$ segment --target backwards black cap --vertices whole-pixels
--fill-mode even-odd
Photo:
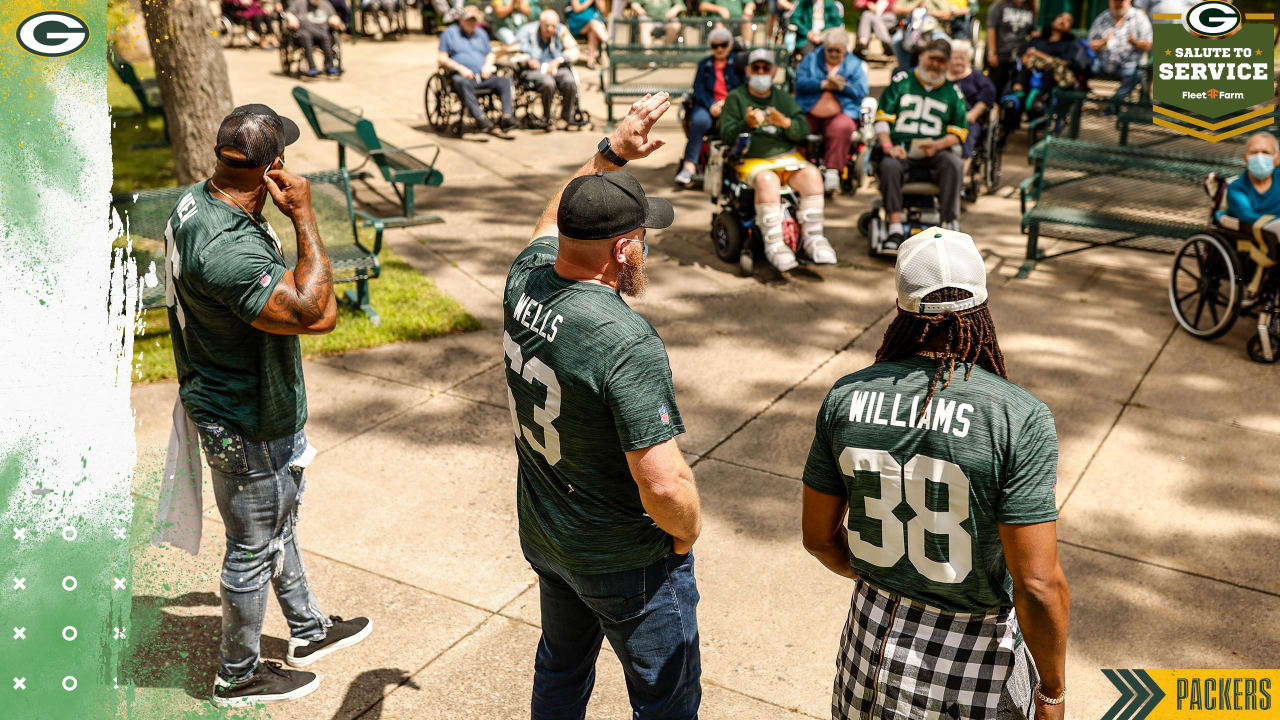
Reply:
[[[639,182],[626,171],[616,170],[577,177],[567,185],[561,197],[557,218],[558,230],[566,237],[579,240],[604,240],[619,237],[641,227],[659,229],[668,227],[674,222],[674,211],[669,201],[661,198],[648,198]]]
[[[263,104],[248,104],[236,108],[222,121],[217,137],[215,152],[220,160],[228,166],[242,168],[256,168],[266,166],[283,153],[285,147],[300,139],[300,132],[296,123]],[[245,155],[245,160],[223,157],[222,152],[223,148],[235,148]]]

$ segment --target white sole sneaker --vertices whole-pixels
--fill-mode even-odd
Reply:
[[[314,692],[319,687],[321,676],[317,674],[315,678],[307,684],[286,693],[271,695],[249,697],[221,698],[215,695],[211,697],[212,704],[218,707],[242,707],[290,701],[304,697]]]
[[[305,668],[332,653],[359,643],[371,634],[373,627],[373,622],[371,618],[367,625],[359,632],[302,658],[296,658],[292,656],[292,651],[297,646],[293,640],[290,641],[290,650],[285,662],[289,667],[298,668]]]

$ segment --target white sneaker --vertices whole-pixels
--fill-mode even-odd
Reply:
[[[839,188],[840,178],[839,170],[828,168],[823,171],[823,184],[825,193],[833,193]]]
[[[686,187],[692,183],[693,179],[693,173],[686,168],[682,167],[675,177],[675,184]]]
[[[804,241],[806,252],[816,264],[835,264],[837,261],[836,253],[826,238],[822,236],[815,236],[811,237],[806,237]]]
[[[786,272],[791,270],[799,265],[792,250],[782,240],[771,244],[766,244],[764,251],[767,259],[779,272]]]
[[[951,231],[960,232],[960,227],[957,219],[944,223],[944,229]]]

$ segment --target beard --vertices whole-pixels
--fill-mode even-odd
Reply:
[[[916,71],[921,80],[930,86],[941,84],[946,78],[946,72],[937,73],[931,72],[922,65],[918,65]]]
[[[618,277],[618,290],[621,294],[637,298],[643,295],[647,287],[647,273],[642,248],[631,242],[626,251],[627,262],[619,268]]]

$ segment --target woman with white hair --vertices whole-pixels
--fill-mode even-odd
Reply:
[[[800,62],[796,76],[796,101],[803,111],[812,131],[823,135],[825,148],[823,182],[824,192],[834,192],[838,186],[841,169],[847,164],[853,134],[856,129],[862,100],[868,94],[869,84],[862,60],[848,52],[849,35],[841,26],[826,30],[819,45]]]
[[[972,64],[974,49],[969,40],[959,39],[951,43],[951,54],[946,77],[959,88],[967,106],[968,134],[962,146],[962,156],[967,164],[972,155],[977,142],[982,138],[985,129],[984,124],[986,113],[996,103],[996,90],[991,80],[981,73],[973,72]]]

